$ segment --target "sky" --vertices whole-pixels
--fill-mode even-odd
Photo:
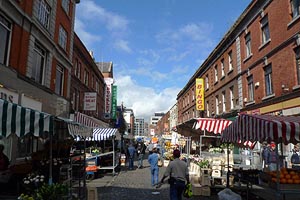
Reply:
[[[228,31],[252,0],[81,0],[76,8],[75,31],[88,50],[93,52],[93,56],[97,62],[113,62],[114,84],[118,87],[117,102],[118,106],[122,103],[127,108],[133,109],[135,117],[143,118],[147,121],[157,112],[167,112],[176,102],[177,95]]]

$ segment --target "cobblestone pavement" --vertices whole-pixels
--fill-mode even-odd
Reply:
[[[99,200],[169,200],[169,185],[167,184],[162,185],[161,187],[157,189],[151,186],[151,182],[150,169],[146,159],[144,162],[144,168],[140,169],[135,168],[134,170],[128,170],[125,168],[121,169],[120,173],[116,176],[112,177],[111,182],[105,186],[101,187],[98,187],[98,194]],[[218,197],[201,197],[200,196],[196,197],[190,198],[190,200],[199,199],[210,199],[214,200]],[[159,178],[160,180],[165,170],[165,167],[160,167],[159,174]]]

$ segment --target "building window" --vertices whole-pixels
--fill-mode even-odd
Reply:
[[[192,89],[192,103],[195,99],[195,91],[196,90]]]
[[[233,87],[230,87],[230,109],[234,109],[234,96]]]
[[[218,82],[218,69],[217,64],[214,69],[215,78],[215,82]]]
[[[228,61],[229,67],[229,71],[233,70],[233,65],[232,61],[233,63],[232,56],[232,52],[231,50],[228,54]]]
[[[50,15],[51,9],[49,5],[47,4],[45,0],[39,0],[38,3],[38,19],[41,24],[47,29],[49,28]]]
[[[69,10],[70,0],[62,0],[62,6],[65,12],[69,15]]]
[[[65,29],[61,26],[60,25],[59,32],[59,40],[58,42],[61,47],[65,50],[66,50],[67,42],[67,33]]]
[[[299,13],[300,9],[300,0],[290,0],[291,7],[292,13],[292,15],[293,19],[299,16],[300,12]]]
[[[99,93],[99,81],[96,81],[96,92]]]
[[[222,59],[221,62],[221,74],[223,78],[225,76],[225,72],[224,59]]]
[[[206,103],[206,114],[209,118],[210,115],[209,102],[208,100]]]
[[[205,80],[205,85],[206,89],[209,89],[209,80],[208,75],[206,75]]]
[[[216,115],[220,114],[219,113],[219,98],[217,95],[215,100],[216,108]]]
[[[262,38],[262,44],[264,44],[270,40],[270,34],[269,30],[268,17],[266,16],[261,20],[261,24]]]
[[[44,82],[44,77],[46,61],[47,52],[46,51],[40,44],[36,42],[34,47],[33,58],[33,62],[31,78],[35,81],[41,84],[45,83]]]
[[[223,112],[226,112],[226,100],[225,91],[223,91],[222,94],[222,104]]]
[[[56,75],[55,88],[55,92],[60,95],[62,96],[63,94],[64,77],[64,68],[58,65],[57,64],[56,71]]]
[[[87,70],[85,68],[84,73],[84,84],[88,86],[89,82],[89,74]]]
[[[245,41],[246,53],[246,58],[247,58],[252,55],[251,48],[251,36],[249,32],[245,37]]]
[[[269,66],[268,66],[264,69],[265,77],[265,82],[266,96],[268,96],[272,94],[273,94],[272,78],[272,68],[270,64]]]
[[[298,85],[300,85],[300,47],[298,48],[297,48],[295,52],[296,56],[296,63],[297,73],[297,77]]]
[[[0,36],[1,40],[0,45],[0,64],[8,65],[7,64],[9,51],[9,47],[11,34],[11,23],[4,18],[4,17],[0,15]]]
[[[248,98],[250,102],[253,101],[254,101],[254,88],[253,77],[252,75],[248,77],[247,76],[248,86]]]

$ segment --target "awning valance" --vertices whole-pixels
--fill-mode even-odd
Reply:
[[[96,141],[100,141],[109,139],[116,135],[118,133],[118,129],[114,128],[94,128],[93,131],[93,138],[90,140]]]
[[[234,143],[249,141],[253,142],[257,141],[272,140],[276,141],[280,139],[284,144],[291,143],[296,143],[300,142],[300,116],[282,116],[260,115],[256,115],[240,114],[237,120],[236,120],[229,126],[223,131],[222,138],[223,141],[232,142],[236,142]]]
[[[35,136],[39,136],[43,134],[43,132],[48,132],[53,133],[53,117],[49,114],[41,112],[12,103],[2,99],[0,99],[0,136],[8,137],[11,133],[15,133],[18,137],[23,136],[31,132]]]
[[[78,123],[82,124],[88,127],[95,128],[105,128],[109,127],[108,124],[100,120],[90,116],[84,114],[79,112],[76,112],[74,117],[74,121]]]
[[[201,129],[202,131],[207,130],[205,131],[216,133],[214,134],[219,134],[228,126],[232,123],[232,121],[224,119],[205,118],[204,118],[196,118],[196,122],[194,124],[194,128],[197,129]]]

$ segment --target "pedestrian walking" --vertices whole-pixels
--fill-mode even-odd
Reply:
[[[151,182],[152,186],[154,186],[158,184],[159,180],[159,172],[158,161],[159,157],[157,153],[157,149],[153,147],[152,152],[148,157],[148,161],[150,165],[151,177]]]
[[[277,161],[279,157],[278,158],[278,153],[276,151],[276,146],[275,142],[271,142],[270,144],[269,151],[266,151],[265,156],[265,163],[266,169],[267,167],[269,171],[276,171],[277,169]]]
[[[134,168],[134,156],[136,152],[136,150],[132,143],[130,143],[128,149],[129,163],[129,170],[133,170]]]
[[[138,168],[142,168],[143,166],[143,161],[146,149],[146,146],[142,140],[140,142],[139,140],[136,146],[136,150],[138,161]]]
[[[293,153],[291,157],[291,160],[292,168],[296,169],[300,169],[300,158],[298,152],[299,154],[299,147],[298,145],[294,145]]]
[[[169,163],[163,176],[160,183],[163,184],[165,178],[169,176],[170,192],[170,200],[182,200],[182,195],[185,188],[186,183],[189,183],[189,173],[187,163],[179,159],[180,157],[180,151],[176,148],[173,152],[173,154],[174,160]]]

